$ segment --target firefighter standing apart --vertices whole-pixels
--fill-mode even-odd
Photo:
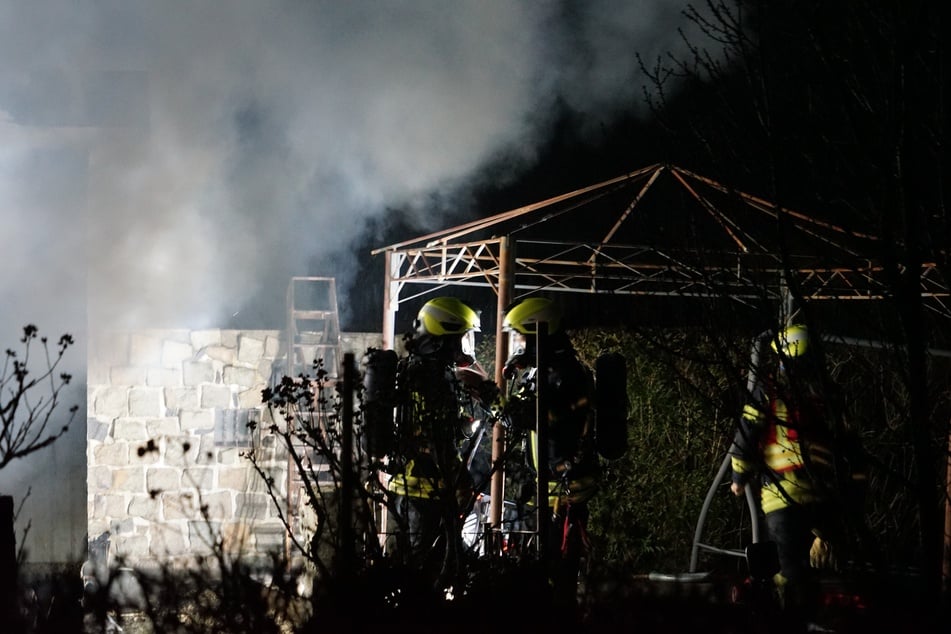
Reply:
[[[760,502],[770,539],[777,545],[780,571],[774,578],[780,603],[787,615],[796,619],[808,619],[816,604],[818,587],[813,568],[828,564],[821,557],[829,552],[827,539],[832,535],[834,514],[830,508],[828,491],[824,484],[824,475],[833,469],[834,457],[827,442],[830,413],[819,382],[816,354],[810,348],[809,333],[804,325],[790,325],[775,336],[771,347],[778,357],[777,371],[761,380],[744,409],[731,451],[732,469],[731,491],[737,496],[744,495],[746,487],[756,478],[760,485]]]

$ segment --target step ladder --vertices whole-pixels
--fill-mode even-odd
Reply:
[[[287,332],[287,374],[295,378],[302,373],[312,375],[314,360],[322,360],[329,377],[336,378],[340,371],[340,335],[335,277],[292,277],[287,290],[288,321]]]
[[[286,375],[295,378],[303,375],[312,380],[316,379],[314,362],[322,359],[322,369],[327,373],[323,380],[324,396],[333,396],[334,388],[341,371],[341,342],[335,281],[334,277],[292,277],[287,290]],[[295,463],[289,454],[287,469],[287,505],[286,514],[290,530],[286,543],[288,561],[298,560],[299,553],[293,551],[292,535],[306,540],[306,522],[301,513],[304,493],[303,477]],[[323,487],[334,483],[326,458],[299,440],[294,440],[294,450],[302,457],[305,466],[309,465],[314,474],[311,478]],[[316,430],[326,430],[329,424],[327,406],[319,404],[312,420],[302,422]]]

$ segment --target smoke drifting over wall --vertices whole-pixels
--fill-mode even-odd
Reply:
[[[279,304],[291,275],[334,275],[345,292],[355,259],[369,256],[354,248],[368,222],[396,208],[423,231],[439,226],[445,209],[459,209],[467,185],[487,161],[503,152],[511,158],[510,178],[530,164],[556,101],[588,114],[597,125],[636,102],[640,89],[634,52],[649,56],[676,46],[681,2],[355,2],[274,1],[182,2],[110,0],[33,3],[5,0],[0,31],[0,194],[5,246],[18,266],[0,276],[4,294],[30,287],[25,308],[35,321],[76,293],[88,297],[90,326],[226,327],[235,312],[253,309],[256,298]],[[41,295],[23,273],[43,279]],[[262,315],[281,315],[259,305]]]
[[[424,232],[445,226],[449,211],[464,215],[467,189],[488,162],[496,161],[492,177],[514,179],[531,164],[550,129],[555,103],[586,115],[595,129],[638,102],[636,51],[650,58],[679,45],[682,1],[587,0],[580,2],[486,0],[452,1],[193,0],[0,0],[0,231],[5,265],[0,268],[0,331],[5,346],[14,347],[23,325],[33,322],[54,341],[65,331],[78,338],[65,369],[77,378],[66,403],[83,403],[86,329],[236,327],[282,328],[285,286],[294,275],[336,276],[344,324],[350,307],[346,296],[358,260],[367,258],[365,227],[386,228],[395,209],[401,225]],[[60,444],[0,472],[0,491],[15,493],[19,504],[28,485],[34,490],[20,523],[33,518],[32,559],[60,560],[82,554],[85,495],[60,483],[82,484],[84,436],[81,418]],[[497,157],[506,156],[501,174]]]

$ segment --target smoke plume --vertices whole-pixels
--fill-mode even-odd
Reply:
[[[0,268],[0,331],[5,347],[14,347],[25,323],[34,323],[54,341],[65,331],[78,338],[67,368],[79,379],[68,402],[83,403],[86,333],[94,329],[129,328],[283,328],[284,292],[292,275],[336,276],[343,324],[349,316],[354,273],[369,256],[367,227],[387,228],[397,213],[399,225],[427,232],[444,226],[449,214],[481,213],[467,207],[467,192],[490,162],[494,178],[514,180],[533,162],[552,125],[555,105],[570,109],[595,128],[637,105],[641,87],[635,53],[651,58],[677,46],[682,1],[587,0],[583,2],[484,0],[429,1],[211,0],[0,0],[0,229],[5,265]],[[66,491],[53,479],[82,484],[70,474],[82,470],[84,440],[81,419],[68,437],[32,462],[3,470],[0,489],[20,493],[35,482],[33,505],[24,512],[41,523],[71,520],[65,542],[40,531],[33,536],[36,557],[54,560],[82,550],[84,494]],[[64,454],[59,477],[42,467],[52,454]],[[382,321],[382,299],[369,305]]]
[[[233,0],[226,3],[108,0],[31,3],[7,0],[0,28],[0,193],[6,251],[14,256],[0,279],[5,296],[17,296],[24,315],[37,321],[50,312],[62,315],[64,325],[85,321],[84,313],[66,317],[63,310],[88,310],[90,326],[226,327],[236,312],[258,310],[265,327],[281,327],[280,304],[290,275],[331,275],[338,278],[338,292],[346,292],[356,259],[369,255],[356,249],[368,222],[399,208],[404,224],[424,230],[440,227],[444,212],[464,205],[466,188],[487,162],[504,153],[510,179],[532,162],[556,102],[588,115],[595,126],[636,105],[640,90],[635,53],[651,56],[676,46],[680,2],[347,2]]]

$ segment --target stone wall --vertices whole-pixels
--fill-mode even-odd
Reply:
[[[212,540],[220,538],[227,552],[252,558],[285,547],[285,528],[261,478],[242,454],[252,449],[276,484],[276,492],[286,501],[287,454],[275,437],[261,430],[271,421],[261,402],[261,391],[282,373],[286,354],[281,331],[264,330],[241,331],[215,330],[156,330],[92,334],[88,351],[87,396],[88,534],[91,544],[108,545],[108,561],[93,564],[160,565],[187,565],[197,555],[209,554]],[[341,353],[353,352],[358,364],[367,347],[381,345],[381,334],[349,333],[341,336]],[[248,432],[247,420],[261,421],[256,432]]]
[[[273,364],[284,354],[278,331],[170,330],[102,333],[91,338],[87,384],[88,533],[91,541],[108,536],[110,564],[121,561],[130,565],[173,562],[209,552],[211,540],[220,535],[229,550],[239,552],[282,546],[283,527],[261,481],[240,454],[262,439],[237,428],[239,421],[262,418],[261,390],[269,384]],[[276,482],[281,484],[283,463],[276,455],[272,465]]]

